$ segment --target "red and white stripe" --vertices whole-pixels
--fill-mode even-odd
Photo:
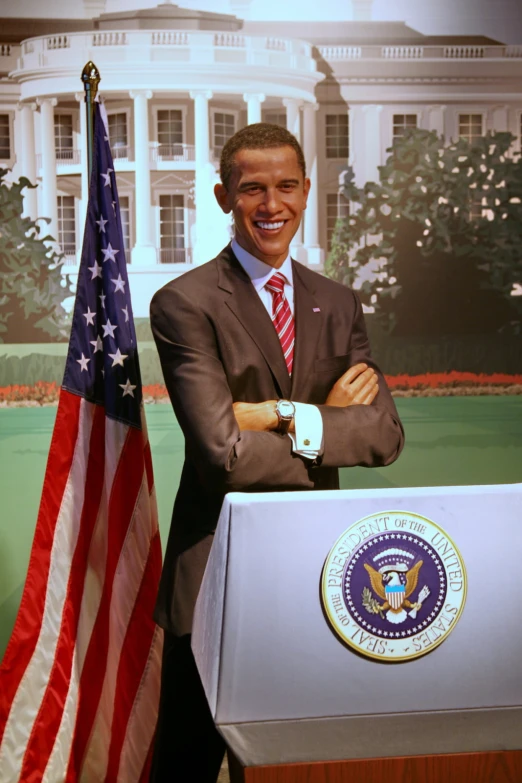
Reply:
[[[161,568],[161,552],[149,445],[145,426],[141,431],[105,417],[104,409],[62,389],[50,451],[27,578],[17,621],[0,670],[0,779],[2,783],[113,782],[137,783],[146,777],[158,707],[162,633],[151,620]]]
[[[288,302],[285,296],[284,291],[285,279],[281,273],[275,273],[264,286],[272,293],[272,321],[278,335],[287,367],[290,376],[292,373],[295,337],[295,325],[293,316]]]

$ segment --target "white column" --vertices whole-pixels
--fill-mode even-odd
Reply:
[[[136,90],[129,93],[134,102],[134,137],[135,159],[135,192],[136,226],[136,243],[131,252],[132,263],[138,266],[148,266],[157,264],[157,255],[153,239],[151,197],[151,182],[149,153],[150,147],[148,113],[148,102],[152,97],[152,90]]]
[[[199,265],[208,261],[216,255],[229,241],[227,227],[229,220],[221,211],[215,199],[213,192],[214,185],[217,180],[216,173],[214,166],[210,161],[209,101],[212,97],[212,92],[208,90],[191,91],[190,95],[194,102],[195,130],[195,222],[193,234],[193,263]]]
[[[349,149],[348,166],[354,169],[355,160],[356,136],[355,113],[354,109],[350,106],[348,109],[348,120],[349,142]]]
[[[428,121],[427,129],[431,131],[436,131],[439,136],[441,135],[445,136],[445,121],[446,105],[432,105],[427,107],[427,123]]]
[[[247,124],[249,125],[261,122],[261,105],[265,100],[265,94],[257,94],[245,93],[243,97],[247,105]]]
[[[22,166],[21,173],[34,185],[36,185],[36,165],[35,144],[34,121],[34,113],[37,107],[35,103],[20,103],[19,107],[21,131],[20,147],[21,147]],[[26,188],[24,192],[23,203],[23,217],[28,217],[35,221],[37,217],[37,201],[36,188]]]
[[[299,142],[300,138],[300,109],[302,102],[296,99],[283,99],[283,104],[286,108],[287,120],[287,129],[296,137]],[[290,250],[293,257],[300,261],[305,262],[306,258],[304,257],[303,246],[303,228],[301,223],[292,241]]]
[[[286,108],[287,120],[287,129],[300,141],[300,119],[299,110],[302,104],[302,102],[296,99],[287,98],[289,99],[283,99],[283,104]]]
[[[363,107],[364,121],[364,137],[365,141],[364,152],[364,182],[372,181],[379,182],[379,177],[378,166],[380,166],[382,153],[381,146],[381,119],[382,105],[366,105]]]
[[[508,105],[500,105],[498,106],[493,106],[490,111],[488,119],[490,120],[490,126],[491,132],[505,132],[509,130],[508,119]],[[490,129],[487,126],[486,130]]]
[[[41,217],[49,218],[50,222],[47,228],[48,233],[58,242],[57,191],[56,158],[55,147],[54,116],[54,108],[57,104],[57,98],[45,98],[37,101],[40,106],[41,122],[42,177],[42,202]]]
[[[195,131],[195,153],[196,171],[198,166],[202,166],[210,161],[210,139],[209,112],[208,103],[213,94],[210,90],[201,90],[199,91],[191,91],[190,96],[194,101]]]
[[[85,92],[79,92],[74,95],[79,104],[80,124],[80,132],[79,143],[81,174],[81,198],[79,204],[79,224],[77,229],[78,243],[78,262],[80,262],[86,218],[88,199],[89,186],[88,169],[87,138],[87,122],[85,96]]]
[[[320,265],[323,260],[323,253],[319,244],[318,185],[317,151],[316,113],[319,108],[318,104],[306,103],[303,108],[303,133],[304,137],[303,144],[307,172],[311,185],[306,210],[304,214],[304,245],[307,255],[307,264],[315,266]]]

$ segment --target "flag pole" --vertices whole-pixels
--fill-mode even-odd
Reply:
[[[81,75],[81,79],[84,85],[86,109],[87,121],[87,149],[88,171],[89,182],[91,176],[93,160],[94,121],[94,102],[96,97],[101,76],[95,64],[89,60],[84,67]]]

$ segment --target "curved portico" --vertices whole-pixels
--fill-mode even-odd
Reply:
[[[127,143],[115,147],[115,168],[121,181],[120,192],[131,191],[134,215],[130,257],[133,274],[141,268],[161,270],[161,275],[182,271],[189,264],[206,262],[229,238],[228,218],[220,214],[212,196],[220,150],[227,137],[241,126],[265,119],[285,124],[298,137],[309,134],[308,153],[311,176],[317,178],[313,158],[314,117],[305,108],[315,106],[315,87],[323,77],[317,70],[311,45],[301,41],[244,35],[233,31],[171,30],[110,30],[39,37],[23,41],[18,66],[10,75],[20,85],[20,108],[28,124],[28,106],[40,105],[37,140],[33,153],[34,169],[41,180],[39,214],[48,214],[56,227],[56,215],[50,209],[64,189],[77,194],[79,220],[85,213],[86,190],[84,110],[78,90],[80,70],[88,59],[95,61],[102,77],[100,88],[109,116],[118,114]],[[183,233],[183,247],[163,248],[158,235],[158,193],[183,195],[185,229]],[[321,262],[317,216],[308,211],[304,246],[300,231],[294,250],[301,260],[317,264]],[[73,149],[56,154],[53,127],[54,117],[71,111],[75,122]],[[30,135],[26,134],[25,153],[31,159]],[[78,262],[79,251],[69,259],[70,266]],[[174,214],[179,215],[178,201],[172,198]],[[179,116],[179,132],[173,130]],[[304,108],[306,120],[300,119]]]

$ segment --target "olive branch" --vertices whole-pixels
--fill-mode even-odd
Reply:
[[[384,619],[384,615],[383,611],[378,602],[372,595],[370,589],[364,586],[362,594],[362,602],[363,606],[369,613],[374,614],[379,614],[382,619]]]

